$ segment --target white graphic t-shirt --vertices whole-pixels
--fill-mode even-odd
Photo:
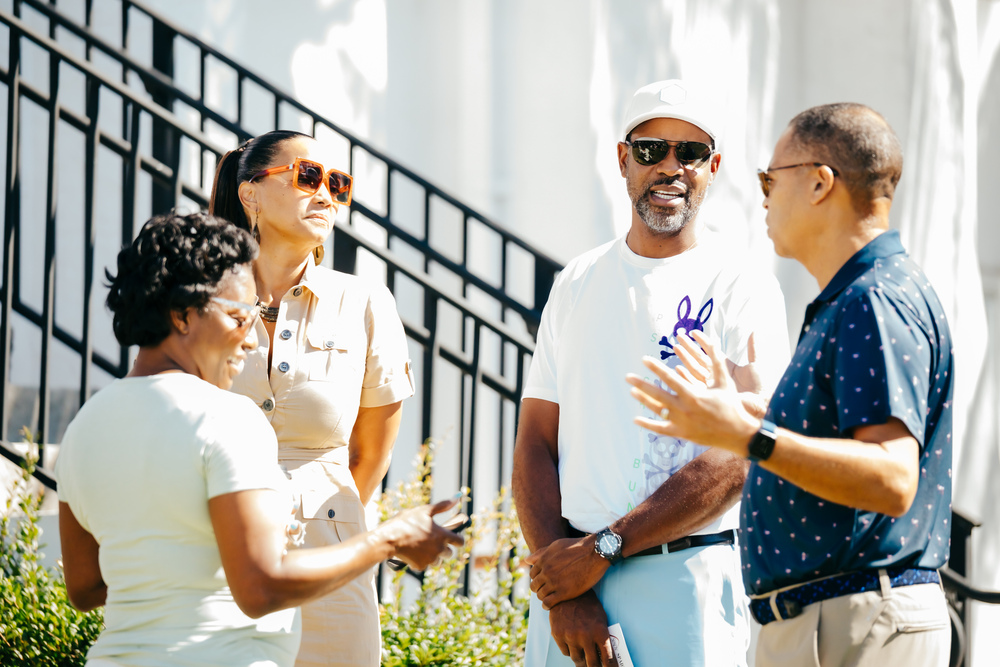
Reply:
[[[573,259],[557,278],[543,313],[536,348],[523,396],[559,403],[559,472],[563,514],[577,530],[597,532],[641,503],[672,475],[707,448],[672,437],[660,436],[634,425],[633,418],[646,411],[631,395],[624,376],[630,372],[649,377],[641,357],[652,356],[673,367],[679,363],[673,349],[677,336],[698,329],[720,344],[727,358],[740,366],[747,363],[749,335],[753,332],[759,372],[769,393],[788,363],[789,351],[783,296],[772,274],[753,266],[711,232],[702,231],[697,246],[679,255],[662,259],[641,257],[630,250],[623,237]],[[738,526],[739,504],[698,533],[710,534]]]

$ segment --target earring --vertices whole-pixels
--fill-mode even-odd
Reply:
[[[258,215],[259,211],[255,209],[254,214],[254,219],[252,228],[251,233],[253,237],[258,244],[260,243],[260,235],[258,223]]]

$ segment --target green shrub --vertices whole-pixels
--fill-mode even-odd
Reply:
[[[101,609],[85,614],[70,606],[61,572],[48,570],[41,561],[38,519],[42,496],[29,492],[29,483],[37,458],[30,454],[20,478],[15,481],[0,520],[0,665],[84,666],[86,653],[103,627],[103,615]]]
[[[472,524],[464,533],[467,540],[456,556],[444,560],[426,569],[414,601],[405,600],[414,594],[404,586],[404,572],[393,572],[390,594],[384,595],[381,608],[382,640],[382,666],[387,667],[446,665],[513,665],[522,663],[527,626],[528,591],[525,586],[514,586],[524,574],[519,565],[527,550],[521,535],[513,504],[502,488],[490,510],[472,515]],[[401,510],[429,502],[432,484],[431,469],[434,447],[432,441],[422,447],[411,479],[386,492],[379,503],[383,520]],[[460,593],[464,580],[463,571],[474,555],[481,568],[472,568],[471,597]],[[492,553],[483,558],[482,544],[493,544]]]

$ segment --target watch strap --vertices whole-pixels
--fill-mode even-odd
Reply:
[[[774,423],[767,420],[762,420],[761,426],[751,439],[748,448],[748,458],[754,462],[767,460],[772,454],[775,446],[777,426]]]

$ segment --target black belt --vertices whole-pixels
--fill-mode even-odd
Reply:
[[[775,620],[783,620],[799,616],[807,605],[841,596],[877,590],[881,589],[880,578],[880,570],[864,570],[834,576],[809,582],[779,592],[753,596],[750,605],[751,614],[763,626]],[[890,588],[930,583],[940,583],[940,577],[936,570],[904,567],[895,567],[885,569]]]
[[[735,544],[735,531],[730,529],[719,533],[704,535],[692,535],[672,541],[664,545],[660,545],[645,549],[629,556],[629,558],[653,555],[662,555],[665,545],[667,553],[672,553],[691,548],[721,544]],[[583,537],[590,534],[569,526],[568,531],[568,537]]]

